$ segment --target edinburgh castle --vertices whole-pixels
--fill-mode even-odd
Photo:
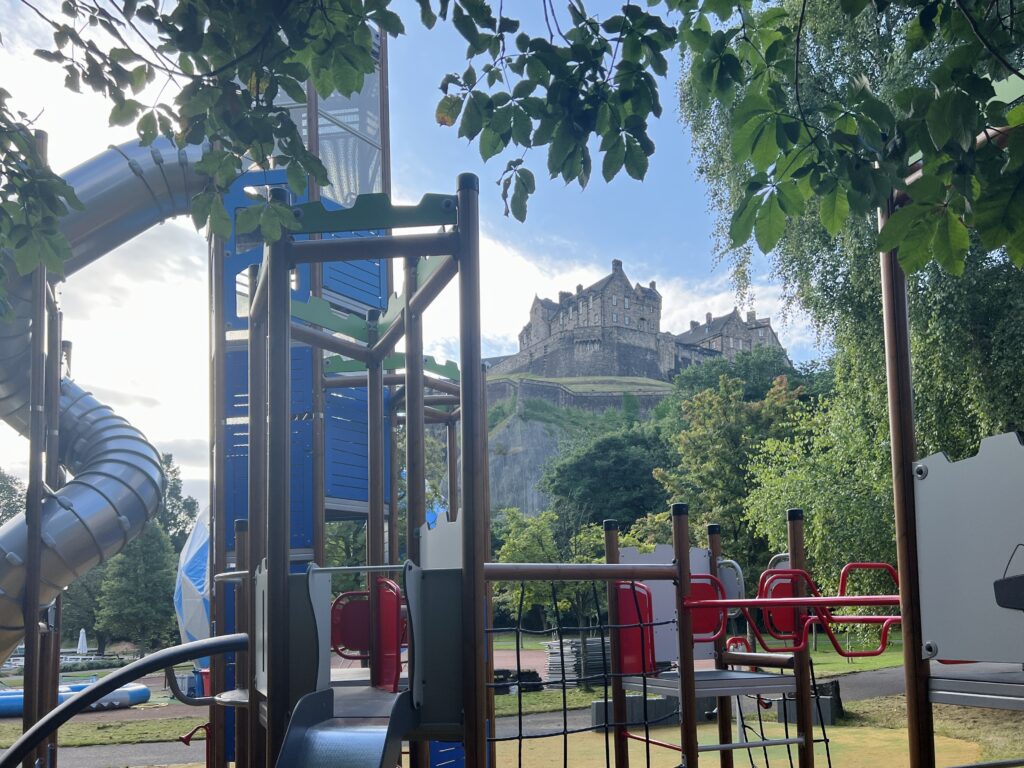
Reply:
[[[558,378],[593,376],[627,376],[669,381],[682,369],[722,355],[732,359],[737,353],[761,346],[781,346],[768,318],[757,318],[752,311],[743,316],[737,309],[719,318],[707,313],[704,322],[691,321],[688,331],[676,334],[661,329],[662,297],[653,281],[646,286],[632,283],[624,272],[621,260],[613,260],[611,273],[588,288],[578,284],[575,293],[560,292],[557,300],[535,298],[531,307],[529,321],[519,335],[519,351],[513,355],[489,360],[491,376],[523,372],[541,377]]]

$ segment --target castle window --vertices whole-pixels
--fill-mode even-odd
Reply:
[[[729,345],[731,349],[735,348],[735,343],[736,339],[734,337],[730,337],[729,340]]]
[[[593,304],[594,298],[592,294],[588,299],[590,309],[591,308],[593,308]]]
[[[612,298],[613,300],[612,302],[613,306],[617,306],[618,302],[618,298],[617,296],[613,296]]]
[[[629,299],[628,297],[624,297],[624,308],[627,309],[629,308]]]
[[[760,338],[764,338],[765,334],[765,332],[764,328],[759,328],[758,330],[758,334]]]
[[[618,322],[618,314],[613,312],[612,315],[612,322]]]
[[[631,324],[631,320],[630,316],[626,315],[624,318],[624,321],[626,325],[630,325]]]

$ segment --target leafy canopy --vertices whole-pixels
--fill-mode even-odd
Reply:
[[[451,23],[466,41],[469,67],[443,77],[436,119],[478,144],[482,158],[507,157],[499,184],[510,213],[522,220],[537,182],[525,162],[530,149],[541,148],[549,175],[586,186],[599,159],[603,178],[610,180],[623,171],[637,180],[645,177],[654,148],[647,121],[662,114],[658,77],[666,75],[673,51],[686,55],[700,83],[702,99],[732,109],[731,153],[744,170],[745,193],[732,218],[731,237],[736,244],[754,239],[764,252],[776,247],[789,219],[818,199],[821,223],[835,234],[850,215],[862,216],[887,203],[894,188],[913,201],[895,213],[878,243],[882,248],[900,244],[904,267],[915,271],[933,258],[951,272],[961,272],[972,229],[990,251],[1004,247],[1018,265],[1024,264],[1024,140],[1012,129],[1024,121],[1024,106],[1011,106],[1018,85],[1023,26],[1014,0],[840,0],[840,10],[852,20],[869,14],[897,40],[889,55],[909,59],[916,73],[890,104],[877,97],[869,77],[855,66],[838,74],[829,93],[811,103],[801,85],[809,67],[804,35],[809,0],[797,3],[744,0],[648,0],[599,17],[580,0],[569,0],[565,11],[544,0],[544,24],[530,31],[501,4],[486,0],[418,0],[422,24]],[[356,94],[375,67],[375,29],[397,36],[405,27],[388,0],[253,0],[233,4],[191,0],[165,5],[157,0],[64,0],[59,17],[46,19],[53,29],[53,47],[38,54],[64,68],[69,89],[91,88],[112,100],[111,124],[134,125],[144,143],[163,133],[181,144],[215,142],[200,166],[211,182],[193,201],[194,221],[224,235],[231,225],[219,194],[247,162],[287,167],[290,186],[300,191],[307,175],[325,185],[325,168],[306,148],[282,97],[304,101],[303,82],[311,81],[321,96]],[[41,262],[57,267],[68,251],[56,219],[77,202],[72,191],[47,170],[19,126],[26,118],[10,111],[7,91],[0,92],[0,246],[11,249],[20,273]],[[271,237],[295,225],[288,211],[266,203],[258,218]],[[994,127],[980,145],[974,138],[988,126]],[[919,174],[909,185],[905,176],[915,166]]]

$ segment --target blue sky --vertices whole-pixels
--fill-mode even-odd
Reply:
[[[534,151],[526,158],[539,179],[526,225],[505,216],[495,183],[505,160],[481,161],[477,148],[433,120],[443,74],[465,69],[465,42],[448,26],[423,30],[413,0],[400,0],[397,6],[407,20],[408,36],[390,41],[392,177],[396,200],[414,201],[425,192],[451,192],[457,174],[468,170],[481,176],[482,270],[484,354],[512,353],[534,294],[551,297],[580,283],[588,285],[609,272],[612,259],[621,259],[631,280],[645,284],[655,279],[664,298],[662,329],[678,332],[707,312],[724,315],[736,302],[725,265],[714,265],[705,190],[695,177],[685,128],[679,123],[676,98],[677,63],[661,85],[664,116],[651,127],[657,150],[643,184],[623,176],[606,185],[597,173],[587,191],[546,179],[544,151]],[[186,490],[204,502],[207,496],[207,323],[206,250],[204,238],[184,219],[150,230],[72,278],[61,288],[66,337],[75,341],[74,376],[140,428],[163,450],[173,452],[183,471]],[[3,86],[13,94],[13,106],[39,118],[36,125],[50,133],[50,161],[57,171],[69,169],[116,143],[132,139],[133,131],[107,127],[108,104],[94,94],[77,96],[64,90],[62,71],[32,55],[33,48],[48,44],[47,30],[19,4],[12,5],[5,23],[0,58]],[[760,316],[769,315],[794,360],[817,356],[813,334],[800,316],[780,322],[781,290],[768,279],[764,260],[755,265],[752,307]],[[457,307],[452,291],[441,297],[425,318],[426,352],[448,358],[456,347]],[[0,466],[23,477],[27,469],[26,443],[7,427],[0,427]]]

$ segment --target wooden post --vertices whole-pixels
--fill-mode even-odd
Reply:
[[[724,744],[732,743],[732,721],[731,698],[727,696],[720,696],[717,700],[717,720],[719,743]],[[718,577],[718,561],[722,553],[720,524],[708,524],[708,538],[710,554],[710,564],[709,568],[711,576]],[[728,668],[728,664],[724,661],[723,654],[726,649],[725,637],[721,637],[715,641],[714,645],[716,670],[724,670]],[[732,768],[734,763],[732,750],[721,750],[719,754],[721,768]],[[728,621],[727,611],[724,620]]]
[[[673,535],[673,545],[675,554],[678,628],[678,640],[679,698],[681,711],[680,734],[685,768],[698,768],[697,724],[692,614],[683,607],[690,594],[689,528],[688,505],[684,503],[673,503],[671,507]]]
[[[250,766],[248,747],[249,727],[248,723],[249,711],[247,707],[235,708],[235,725],[234,732],[235,758],[234,762],[237,767]],[[235,583],[235,632],[247,632],[252,638],[251,629],[252,623],[249,614],[249,592],[251,588],[248,578]],[[236,561],[235,566],[239,572],[248,572],[247,558],[248,554],[248,519],[238,519],[234,524]],[[246,689],[252,696],[253,688],[246,682],[249,666],[248,658],[251,651],[240,651],[235,653],[235,689]]]
[[[898,260],[898,253],[894,250],[880,253],[880,263],[890,438],[897,559],[900,587],[904,665],[910,768],[934,768],[936,762],[932,706],[928,694],[929,665],[922,655],[921,617],[918,596],[918,563],[913,469],[916,453],[906,279]],[[878,211],[878,229],[882,229],[895,207],[891,200],[886,208]]]
[[[812,696],[810,674],[810,651],[806,647],[803,651],[794,651],[795,703],[797,734],[804,739],[797,749],[799,768],[813,768],[814,760]],[[806,571],[806,563],[804,546],[803,513],[802,509],[792,508],[787,511],[787,523],[788,545],[791,569]],[[807,612],[805,608],[798,608],[794,610],[797,633],[801,634]],[[794,579],[794,597],[807,597],[806,585],[802,580]]]
[[[621,664],[621,639],[619,627],[620,621],[617,594],[617,582],[609,579],[606,583],[610,645],[610,658],[612,706],[610,715],[613,723],[613,741],[616,768],[629,768],[628,740],[626,727],[627,715],[625,692],[623,686]],[[614,520],[604,520],[605,563],[615,564],[620,563],[618,522]],[[606,704],[604,715],[607,723],[609,715]]]

